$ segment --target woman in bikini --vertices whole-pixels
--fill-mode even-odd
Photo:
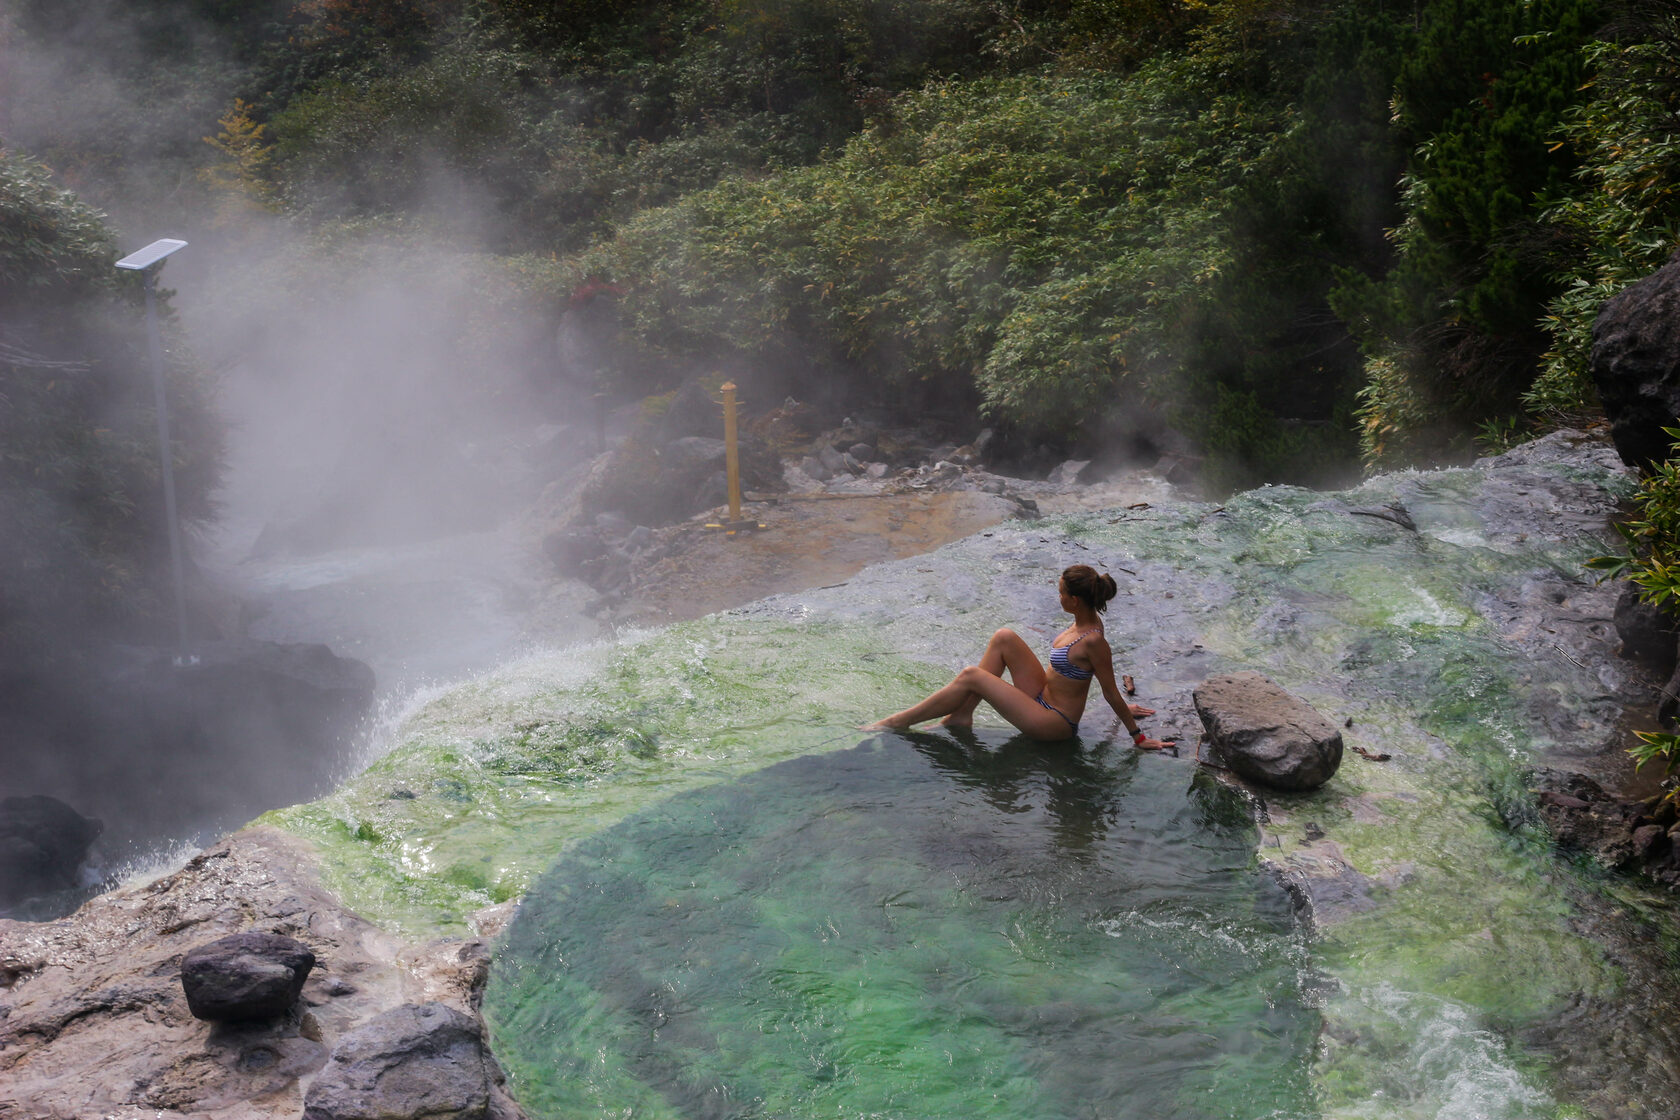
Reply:
[[[1048,671],[1023,638],[1010,629],[996,630],[978,664],[964,668],[950,683],[915,706],[871,724],[868,729],[907,729],[918,723],[941,716],[945,727],[970,727],[978,704],[985,700],[1009,722],[1036,740],[1055,741],[1073,737],[1086,704],[1091,678],[1096,678],[1105,700],[1123,722],[1137,747],[1151,750],[1173,745],[1150,738],[1137,727],[1136,718],[1154,715],[1154,710],[1129,704],[1115,682],[1111,650],[1104,637],[1100,615],[1118,590],[1112,577],[1080,563],[1064,570],[1058,586],[1062,609],[1073,616],[1073,623],[1052,642]]]

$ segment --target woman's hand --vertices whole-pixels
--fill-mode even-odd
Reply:
[[[1177,742],[1153,739],[1146,736],[1141,739],[1134,739],[1133,745],[1138,749],[1152,751],[1175,747]]]
[[[1130,711],[1134,719],[1152,716],[1157,713],[1155,709],[1150,708],[1135,704],[1130,704]]]

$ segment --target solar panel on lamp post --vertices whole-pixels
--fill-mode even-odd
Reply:
[[[169,544],[179,649],[185,655],[188,638],[186,615],[183,560],[174,485],[161,336],[156,310],[155,283],[156,273],[167,258],[187,245],[183,240],[165,238],[156,241],[116,262],[116,268],[141,273],[145,292],[149,351],[151,360],[167,530]]]

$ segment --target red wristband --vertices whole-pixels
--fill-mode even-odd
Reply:
[[[1133,735],[1134,744],[1141,743],[1146,737],[1146,733],[1141,729]]]

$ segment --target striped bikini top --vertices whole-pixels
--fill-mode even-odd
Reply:
[[[1099,632],[1097,627],[1079,634],[1065,646],[1052,646],[1049,660],[1051,668],[1060,674],[1071,679],[1084,681],[1092,678],[1092,671],[1079,668],[1069,663],[1069,652],[1073,646],[1091,633]]]

